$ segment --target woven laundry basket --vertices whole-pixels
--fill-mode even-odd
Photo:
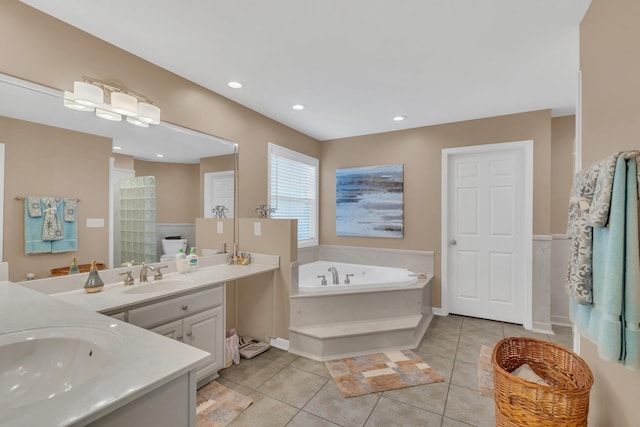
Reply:
[[[494,390],[496,426],[564,426],[568,427],[586,426],[589,406],[589,395],[593,380],[593,375],[587,364],[576,354],[559,345],[531,338],[521,337],[508,337],[497,343],[492,354],[492,362],[494,374]],[[522,379],[510,373],[525,363],[530,365],[534,372],[550,386],[541,385]]]

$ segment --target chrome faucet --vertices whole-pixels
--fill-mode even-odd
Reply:
[[[328,270],[329,271],[332,273],[333,280],[333,284],[335,285],[339,284],[339,276],[337,271],[335,267],[331,266]]]
[[[147,278],[148,270],[154,271],[155,273],[156,269],[153,265],[148,265],[143,262],[142,265],[140,272],[140,280],[139,278],[140,283],[148,282]]]

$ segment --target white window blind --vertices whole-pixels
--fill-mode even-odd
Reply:
[[[269,205],[276,210],[272,215],[273,218],[286,218],[298,220],[298,247],[313,246],[318,244],[318,205],[317,201],[318,187],[318,159],[285,148],[269,142]]]

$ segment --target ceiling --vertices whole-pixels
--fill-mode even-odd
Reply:
[[[591,0],[337,0],[309,1],[293,0],[194,0],[190,1],[168,0],[22,0],[23,2],[316,139],[325,140],[550,108],[554,117],[574,113],[579,63],[579,24]],[[243,82],[241,90],[227,87],[229,80]],[[293,111],[292,104],[305,104],[305,110]],[[395,115],[407,116],[404,121],[392,121]]]

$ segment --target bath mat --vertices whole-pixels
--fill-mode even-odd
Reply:
[[[481,395],[488,397],[494,397],[494,387],[493,372],[492,357],[493,347],[482,345],[480,352],[477,371],[478,373],[478,388]]]
[[[223,427],[227,425],[249,406],[253,403],[252,399],[234,391],[222,385],[215,381],[213,381],[197,391],[197,415],[196,419],[197,427]]]
[[[332,378],[344,397],[354,397],[372,393],[443,381],[442,377],[435,372],[430,366],[409,350],[403,350],[325,361],[326,365]]]

